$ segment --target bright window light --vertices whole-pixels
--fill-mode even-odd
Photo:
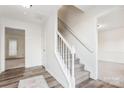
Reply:
[[[17,40],[9,40],[9,56],[16,56],[17,54]]]

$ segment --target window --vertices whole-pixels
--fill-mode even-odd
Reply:
[[[9,56],[16,56],[17,54],[17,40],[9,40]]]

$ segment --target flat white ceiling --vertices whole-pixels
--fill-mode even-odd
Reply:
[[[105,31],[115,29],[124,27],[124,5],[79,5],[75,6],[77,7],[86,13],[93,16],[97,18],[97,24],[101,25],[101,28],[97,29],[100,31]]]
[[[56,6],[52,5],[34,5],[30,8],[25,8],[20,5],[0,5],[0,17],[4,17],[16,19],[23,21],[35,23],[42,23],[43,20],[53,12],[51,11],[53,11],[59,7],[55,5]]]
[[[0,15],[1,19],[3,17],[15,19],[28,22],[36,23],[40,24],[46,19],[47,19],[48,16],[51,16],[51,13],[53,13],[53,11],[58,9],[61,6],[53,5],[33,5],[32,8],[27,9],[25,8],[20,5],[0,5]],[[101,15],[98,19],[98,24],[104,25],[104,28],[100,29],[101,30],[107,30],[113,28],[121,27],[124,26],[124,11],[123,13],[124,9],[124,6],[105,5],[76,5],[76,7],[77,7],[83,11],[83,12],[94,16],[98,16]],[[105,13],[107,13],[105,12],[113,9],[115,9],[115,11],[108,14],[103,14]],[[118,9],[119,7],[119,11]]]
[[[113,10],[106,14],[101,16],[101,17],[98,18],[98,24],[102,25],[102,27],[98,30],[101,31],[106,31],[120,28],[124,28],[124,8],[120,7],[122,8],[118,8],[114,10]]]
[[[103,14],[112,9],[120,7],[124,7],[123,6],[113,5],[76,5],[76,7],[77,7],[86,13],[90,15],[98,17],[99,16]]]

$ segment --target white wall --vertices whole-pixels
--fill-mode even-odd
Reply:
[[[96,51],[97,37],[96,22],[96,18],[95,18],[84,13],[80,10],[74,7],[70,6],[65,6],[61,8],[59,12],[59,18],[71,28],[73,33],[78,37],[78,39],[84,43],[89,49],[93,50],[93,53],[90,53],[85,47],[80,44],[78,40],[75,39],[73,35],[72,35],[67,31],[64,29],[62,29],[62,33],[65,35],[63,35],[70,44],[75,47],[77,56],[80,58],[80,62],[85,65],[85,69],[89,71],[90,71],[91,75],[91,78],[97,79],[97,62],[96,58],[97,56]]]
[[[0,25],[0,72],[4,71],[5,69],[5,63],[4,65],[5,61],[5,51],[4,50],[5,46],[4,42],[5,44],[5,39],[4,26],[2,25]]]
[[[45,35],[46,46],[45,44],[46,50],[45,48],[46,52],[46,62],[44,64],[46,68],[51,74],[52,75],[58,80],[56,81],[59,81],[64,87],[68,87],[68,83],[60,66],[57,59],[56,60],[55,51],[55,32],[57,29],[57,12],[56,10],[52,12],[50,16],[47,20],[45,24],[44,29],[46,33],[45,32],[46,37]]]
[[[124,28],[115,28],[117,29],[113,29],[106,31],[99,31],[98,37],[99,51],[99,58],[98,56],[99,60],[100,60],[119,63],[124,63]]]
[[[4,36],[5,32],[4,28],[6,27],[10,27],[20,29],[24,29],[25,31],[25,37],[26,35],[25,42],[25,50],[26,48],[25,53],[26,51],[25,56],[25,65],[26,67],[30,67],[42,65],[41,50],[42,52],[42,36],[41,38],[42,33],[42,29],[41,25],[37,25],[28,23],[24,23],[24,22],[12,19],[6,18],[1,18],[0,21],[0,42],[1,40],[0,45],[1,45],[0,54],[1,52],[0,56],[1,56],[0,60],[1,66],[1,70],[4,71],[5,67],[4,69],[5,61],[5,34]]]

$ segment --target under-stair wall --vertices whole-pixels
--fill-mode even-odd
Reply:
[[[54,76],[57,81],[62,84],[63,87],[68,87],[68,82],[61,68],[57,59],[55,55],[55,42],[56,44],[55,39],[56,34],[55,36],[55,34],[57,30],[57,12],[55,11],[54,10],[52,14],[51,12],[51,16],[47,18],[46,23],[44,25],[44,29],[46,36],[45,35],[46,46],[45,50],[46,54],[46,61],[44,62],[46,70],[53,76]]]
[[[76,54],[79,59],[80,57],[80,63],[84,64],[85,65],[85,69],[89,71],[90,71],[90,75],[91,75],[90,77],[94,79],[97,79],[97,62],[96,58],[97,56],[96,47],[97,41],[96,34],[97,36],[96,23],[96,19],[86,14],[77,8],[73,6],[64,6],[60,8],[58,15],[59,19],[63,21],[67,26],[71,28],[72,33],[71,33],[64,27],[62,26],[64,25],[59,24],[59,30],[64,37],[70,44],[70,45],[74,46],[76,50]],[[85,47],[79,42],[79,40],[84,44],[87,47]],[[78,39],[80,39],[78,40],[75,38],[75,37],[79,38]],[[74,34],[76,36],[74,37]],[[92,51],[89,51],[90,50]]]

